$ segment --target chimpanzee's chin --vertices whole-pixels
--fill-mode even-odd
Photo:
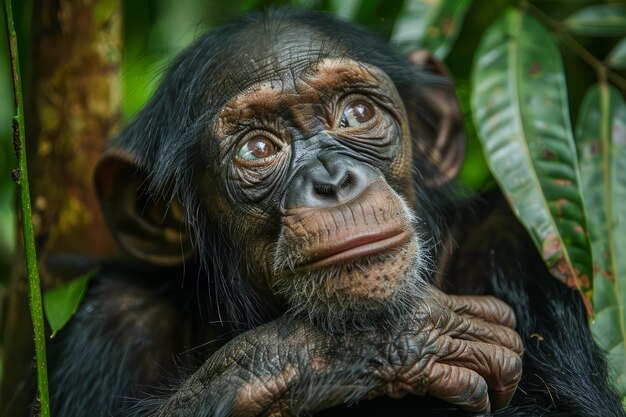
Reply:
[[[414,238],[407,243],[388,252],[337,265],[315,269],[280,279],[276,284],[288,303],[290,314],[313,321],[316,325],[330,332],[340,332],[352,330],[367,330],[385,323],[397,323],[413,308],[423,282],[419,272],[421,268],[417,263],[418,240]]]

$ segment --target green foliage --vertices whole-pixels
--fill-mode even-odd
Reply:
[[[562,27],[583,35],[620,36],[626,33],[626,21],[623,7],[608,5],[588,6],[576,12],[560,25],[534,6],[527,9],[558,33],[552,34],[522,10],[508,11],[487,29],[475,58],[472,99],[475,122],[493,175],[509,198],[510,205],[530,234],[553,274],[581,290],[589,310],[592,293],[596,316],[592,322],[593,334],[600,345],[608,351],[611,379],[626,405],[626,260],[618,255],[626,251],[626,104],[623,97],[625,85],[623,77],[609,71],[573,38],[561,35]],[[601,83],[591,87],[584,98],[577,120],[575,151],[571,130],[565,73],[556,40],[561,40],[596,70]],[[613,69],[624,66],[626,44],[621,40],[605,60]],[[607,77],[622,87],[621,91],[607,83]]]
[[[413,50],[418,47],[429,49],[440,59],[445,59],[461,28],[463,19],[472,0],[448,0],[424,1],[409,0],[405,2],[401,13],[394,25],[391,40],[404,50]]]
[[[614,5],[607,4],[605,5],[595,5],[586,7],[576,12],[564,21],[565,26],[572,32],[576,34],[594,36],[621,36],[626,35],[626,6]]]
[[[490,168],[517,216],[528,231],[551,272],[561,280],[584,291],[590,291],[591,255],[580,188],[575,146],[571,131],[564,74],[558,48],[548,32],[534,19],[514,9],[508,11],[487,30],[477,53],[473,74],[472,108]]]
[[[612,377],[623,403],[626,403],[626,259],[623,255],[626,245],[626,102],[620,93],[613,87],[603,82],[591,87],[584,98],[576,128],[576,139],[581,165],[582,183],[594,258],[594,303],[596,314],[591,326],[594,335],[604,350],[608,351]]]
[[[92,271],[84,275],[69,282],[64,285],[52,290],[46,291],[44,295],[44,311],[50,327],[52,331],[52,337],[67,324],[78,309],[86,293],[87,287],[90,280],[96,271]]]

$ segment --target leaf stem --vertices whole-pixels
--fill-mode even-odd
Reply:
[[[47,370],[46,349],[46,342],[39,275],[38,270],[32,218],[25,145],[25,137],[24,114],[17,39],[14,24],[11,0],[5,0],[5,14],[7,27],[16,114],[13,119],[13,144],[15,153],[18,160],[18,167],[13,170],[11,175],[18,188],[21,206],[22,227],[27,266],[30,310],[33,325],[38,388],[37,402],[36,406],[40,412],[35,411],[35,415],[50,417]]]
[[[562,43],[575,53],[588,64],[598,73],[603,73],[605,77],[616,85],[621,91],[626,92],[626,79],[611,71],[606,64],[597,58],[584,47],[572,36],[568,32],[566,27],[560,22],[554,19],[545,13],[540,9],[526,0],[519,1],[519,7],[531,13],[536,18],[552,30]]]

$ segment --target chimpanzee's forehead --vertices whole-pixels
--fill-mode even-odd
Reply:
[[[231,96],[248,88],[252,85],[260,82],[278,80],[285,80],[296,77],[310,69],[312,64],[327,58],[351,58],[350,47],[342,38],[336,38],[317,31],[312,27],[297,25],[293,22],[269,20],[245,27],[229,40],[228,49],[222,54],[216,76],[208,82],[214,81],[220,84],[219,88],[222,92],[222,98]]]
[[[346,55],[348,50],[344,39],[320,32],[313,26],[301,26],[294,22],[284,21],[267,20],[261,23],[247,27],[236,36],[242,55],[261,62],[265,61],[280,66],[309,62],[331,55]]]

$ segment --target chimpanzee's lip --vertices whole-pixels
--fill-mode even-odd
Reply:
[[[411,239],[413,233],[409,230],[396,230],[384,231],[368,234],[359,235],[342,242],[334,246],[325,248],[323,251],[298,268],[298,270],[308,270],[327,267],[347,263],[362,258],[387,252],[405,244]]]

